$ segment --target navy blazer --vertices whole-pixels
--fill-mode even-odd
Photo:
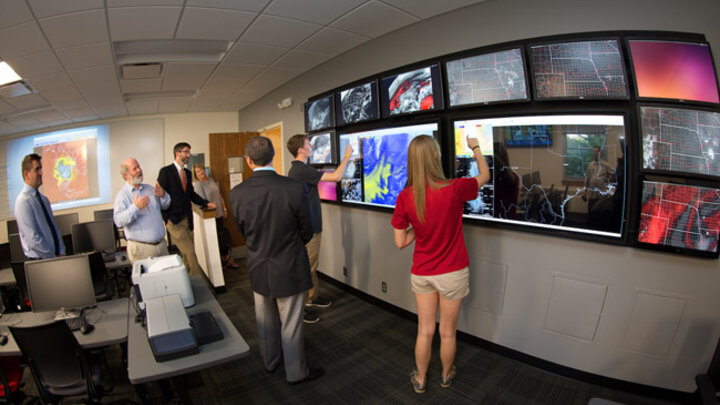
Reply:
[[[181,181],[178,171],[174,163],[160,169],[157,180],[160,185],[166,192],[170,194],[171,202],[167,209],[162,211],[164,221],[169,219],[172,223],[176,224],[188,217],[188,226],[191,231],[193,228],[193,220],[191,202],[192,202],[205,208],[209,202],[196,194],[192,185],[192,177],[191,172],[187,169],[183,167],[186,177],[186,188],[183,192]]]
[[[307,187],[302,183],[271,171],[255,171],[250,177],[230,191],[230,203],[236,226],[247,242],[247,266],[250,276],[252,290],[261,295],[273,298],[288,297],[305,291],[312,287],[309,258],[305,244],[313,237],[313,231]]]

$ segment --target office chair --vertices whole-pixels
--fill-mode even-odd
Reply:
[[[24,266],[24,262],[11,261],[11,266],[16,282],[16,287],[13,298],[10,298],[14,305],[14,309],[18,312],[30,311],[31,307]]]
[[[720,339],[719,339],[710,365],[706,373],[697,375],[695,379],[697,385],[697,389],[695,392],[695,399],[694,403],[704,405],[715,405],[720,404],[717,394],[720,390]]]
[[[114,383],[106,390],[102,385],[101,379],[106,376],[112,377],[102,352],[87,352],[83,351],[65,321],[57,321],[48,324],[31,327],[10,326],[9,329],[24,357],[33,377],[39,395],[43,403],[55,403],[63,397],[82,395],[86,395],[87,402],[96,403],[100,401],[101,397],[112,390]]]
[[[92,279],[97,302],[110,300],[113,298],[115,291],[114,276],[107,271],[102,253],[100,252],[94,252],[88,255]]]
[[[26,395],[19,389],[22,385],[23,368],[20,363],[21,356],[12,356],[8,357],[0,357],[0,397],[3,401],[0,403],[13,404],[21,404],[26,397]]]

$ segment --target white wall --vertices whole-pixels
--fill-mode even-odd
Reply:
[[[157,153],[162,155],[164,164],[170,164],[173,159],[172,149],[175,144],[182,141],[188,142],[192,147],[192,153],[205,153],[207,164],[209,156],[209,133],[220,132],[238,132],[237,114],[229,112],[221,113],[197,113],[142,116],[131,118],[96,121],[84,123],[76,127],[98,125],[115,122],[130,122],[152,118],[159,118],[164,121],[163,146]],[[113,208],[113,203],[108,203],[74,209],[57,211],[55,214],[78,212],[80,222],[92,221],[94,210]],[[158,169],[150,170],[140,161],[145,173],[146,184],[154,184]],[[0,243],[6,243],[8,239],[5,221],[0,221]],[[41,130],[19,134],[13,137],[27,136],[37,133],[69,128],[69,126]],[[119,167],[111,167],[111,175],[120,177]],[[4,147],[5,143],[1,141],[0,155],[3,161],[6,154]],[[113,199],[119,189],[113,189]]]
[[[552,362],[599,375],[686,392],[694,391],[694,375],[706,370],[720,332],[720,293],[720,262],[673,255],[480,226],[465,226],[466,244],[471,255],[472,293],[465,301],[458,328],[479,337]],[[252,130],[282,120],[286,137],[304,130],[300,106],[309,97],[384,70],[421,60],[479,46],[547,35],[606,30],[656,30],[704,33],[713,48],[717,67],[720,53],[720,3],[716,0],[610,0],[599,2],[592,0],[493,0],[455,11],[389,34],[339,56],[292,81],[239,113],[239,130]],[[395,251],[390,223],[391,214],[350,207],[323,204],[324,232],[319,269],[332,277],[412,312],[415,308],[408,285],[411,251]],[[296,101],[291,109],[279,111],[274,104],[289,96]],[[381,293],[381,281],[388,283],[388,293]],[[348,267],[348,277],[343,277],[342,266]]]

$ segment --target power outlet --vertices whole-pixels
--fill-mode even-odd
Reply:
[[[343,266],[343,276],[347,277],[348,273],[347,267]]]
[[[386,282],[383,281],[381,284],[381,289],[383,293],[387,293],[387,286]]]

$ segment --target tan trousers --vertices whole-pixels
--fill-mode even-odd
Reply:
[[[168,255],[167,243],[164,239],[158,245],[147,244],[129,240],[127,242],[127,253],[129,261],[133,263],[138,260],[145,259],[151,257],[156,257]]]
[[[166,227],[171,237],[171,242],[178,247],[189,275],[203,274],[199,264],[195,253],[193,232],[188,229],[188,219],[186,218],[177,224],[172,223],[169,219],[166,224]]]
[[[306,248],[308,252],[312,280],[313,284],[312,288],[308,290],[307,299],[307,303],[317,298],[319,290],[317,271],[319,260],[319,253],[321,241],[321,233],[316,233],[306,245]]]

